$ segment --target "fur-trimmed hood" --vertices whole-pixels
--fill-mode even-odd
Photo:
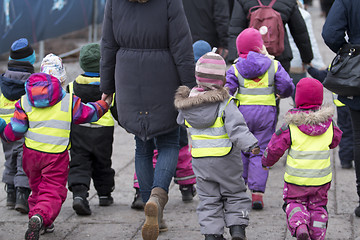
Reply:
[[[297,126],[302,132],[308,135],[315,136],[323,134],[329,127],[331,123],[335,108],[329,104],[328,106],[324,106],[315,111],[313,110],[291,109],[285,115],[285,122],[288,124],[293,124]]]
[[[229,99],[230,96],[226,88],[220,88],[216,90],[207,91],[200,93],[195,96],[190,96],[190,92],[195,89],[191,90],[185,86],[180,86],[177,91],[175,95],[175,100],[174,102],[175,106],[179,111],[179,116],[184,118],[190,125],[196,128],[206,128],[213,125],[217,117],[219,105],[224,101]]]

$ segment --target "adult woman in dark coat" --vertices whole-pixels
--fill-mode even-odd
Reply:
[[[168,187],[175,172],[179,150],[179,127],[176,122],[177,112],[173,105],[175,91],[181,85],[192,87],[196,84],[194,74],[194,64],[191,35],[183,8],[180,0],[107,0],[105,9],[101,45],[101,89],[107,96],[115,92],[119,123],[125,130],[135,135],[136,146],[135,157],[135,166],[143,199],[146,203],[145,210],[146,219],[143,229],[143,239],[152,239],[157,236],[159,230],[166,230],[166,226],[162,221],[162,211],[168,199]],[[157,165],[153,171],[152,159],[154,147],[158,149]],[[152,216],[152,212],[156,212],[156,216]],[[154,217],[159,220],[154,222]]]
[[[299,50],[303,63],[309,64],[313,58],[313,52],[312,54],[311,44],[305,23],[299,10],[296,0],[277,0],[272,8],[279,12],[283,21],[284,25],[288,24],[290,31]],[[249,23],[249,19],[247,19],[248,14],[251,7],[260,5],[257,0],[235,0],[229,28],[229,51],[228,60],[234,60],[237,56],[236,46],[235,42],[238,34],[248,27]],[[290,62],[293,57],[287,34],[285,34],[284,41],[284,51],[281,55],[276,57],[276,61],[277,59],[288,73],[290,69]],[[272,0],[260,0],[264,5],[268,5]]]
[[[335,0],[326,19],[322,32],[322,36],[326,44],[335,54],[343,45],[347,43],[345,39],[345,32],[349,38],[348,43],[357,44],[360,50],[360,0]],[[359,197],[359,205],[355,210],[355,215],[360,218],[360,96],[347,97],[343,96],[339,96],[338,99],[350,108],[350,113],[353,125],[354,145],[354,158],[356,178],[357,193]]]

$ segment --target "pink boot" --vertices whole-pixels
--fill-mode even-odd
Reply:
[[[310,240],[308,229],[306,225],[305,224],[301,224],[301,225],[297,227],[296,232],[296,234],[297,240]]]

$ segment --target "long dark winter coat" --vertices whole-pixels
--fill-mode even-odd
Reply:
[[[299,50],[303,63],[310,63],[313,58],[313,55],[311,45],[305,22],[298,8],[296,0],[277,0],[273,6],[274,9],[279,12],[284,24],[288,24],[290,31]],[[237,53],[235,41],[239,33],[249,26],[249,21],[247,18],[250,8],[259,5],[257,0],[235,0],[234,7],[231,20],[230,19],[229,34],[229,60],[233,60],[237,57]],[[280,61],[283,67],[289,72],[290,62],[293,57],[287,34],[285,34],[284,44],[285,50],[280,56],[275,58]],[[264,5],[268,5],[272,0],[260,0]]]
[[[101,91],[108,94],[116,92],[116,101],[120,126],[144,140],[169,132],[178,127],[176,120],[177,112],[173,104],[175,91],[181,85],[192,87],[196,84],[194,74],[194,59],[192,49],[192,40],[186,17],[184,13],[181,0],[151,0],[145,3],[133,2],[126,0],[107,0],[105,10],[101,47]]]

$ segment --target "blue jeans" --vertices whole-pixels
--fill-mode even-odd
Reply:
[[[139,138],[135,136],[136,145],[135,154],[135,168],[140,188],[141,195],[144,202],[147,202],[150,197],[151,191],[154,187],[159,187],[163,189],[167,192],[172,179],[176,170],[177,163],[179,152],[179,127],[175,130],[146,141],[143,141]],[[154,152],[154,148],[158,150],[158,155],[155,169],[153,169],[152,159]]]

